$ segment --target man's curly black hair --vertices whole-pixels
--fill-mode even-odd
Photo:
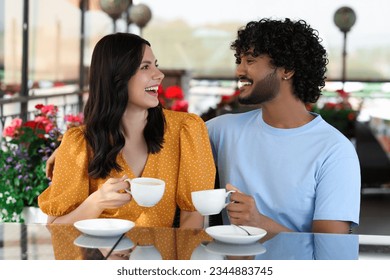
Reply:
[[[277,67],[284,67],[285,69],[294,71],[293,81],[294,93],[297,97],[305,103],[315,103],[321,95],[321,91],[325,84],[326,74],[328,61],[326,51],[321,44],[322,40],[318,35],[318,31],[311,28],[304,20],[292,21],[287,18],[283,21],[268,19],[262,19],[259,21],[251,21],[244,27],[238,30],[237,38],[231,45],[231,49],[235,51],[236,63],[240,64],[240,55],[244,54],[253,47],[253,56],[265,54],[271,58],[271,63]]]

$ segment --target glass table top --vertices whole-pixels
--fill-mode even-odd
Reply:
[[[268,234],[256,242],[245,244],[230,244],[216,241],[202,229],[155,228],[135,227],[121,235],[105,237],[94,236],[83,234],[72,225],[64,224],[32,224],[26,225],[22,224],[4,223],[0,225],[0,260],[21,260],[25,259],[42,260],[102,260],[106,259],[133,260],[235,260],[239,259],[262,260],[348,260],[371,259],[390,259],[390,237],[373,235],[339,234],[287,233],[281,233],[274,235]]]

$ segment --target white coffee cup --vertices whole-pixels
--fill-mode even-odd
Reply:
[[[162,180],[154,178],[142,177],[137,177],[139,178],[129,179],[124,180],[130,184],[130,188],[125,191],[130,193],[138,205],[145,207],[152,207],[160,201],[163,196],[165,189],[165,182]]]
[[[224,207],[225,207],[230,203],[226,203],[226,199],[230,193],[235,192],[234,190],[230,191],[226,191],[226,189],[213,189],[211,190],[195,191],[191,193],[192,201],[196,209],[201,215],[205,216],[210,215],[214,215],[220,213]]]

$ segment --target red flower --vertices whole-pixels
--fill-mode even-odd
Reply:
[[[164,96],[165,92],[163,87],[161,83],[158,87],[157,94],[158,92],[158,96]]]
[[[328,102],[324,104],[324,108],[327,109],[335,109],[337,105],[337,104],[332,102]]]
[[[42,114],[47,115],[52,115],[52,116],[56,115],[58,111],[58,107],[54,105],[46,105],[48,106],[43,106],[39,109],[41,110]]]
[[[345,99],[349,97],[349,93],[344,91],[343,89],[339,89],[341,90],[336,90],[337,94],[338,93],[341,98]]]
[[[356,118],[356,114],[354,112],[350,112],[352,113],[349,113],[347,117],[350,121],[354,121]]]
[[[75,115],[71,114],[65,115],[64,119],[66,123],[67,127],[67,129],[81,125],[83,123],[84,117],[82,113],[77,114],[79,115]]]
[[[35,107],[36,109],[41,110],[42,106],[43,107],[45,106],[42,104],[37,104]]]
[[[35,133],[36,131],[37,133],[38,131],[37,136],[40,138],[44,138],[44,134],[38,132],[41,132],[45,132],[45,127],[43,123],[42,122],[28,121],[21,126],[24,127],[29,127],[33,129]]]
[[[173,104],[171,108],[171,110],[175,111],[188,112],[188,101],[184,100],[176,100]]]
[[[237,90],[231,95],[223,95],[221,99],[221,102],[224,103],[228,103],[232,102],[235,98],[236,97],[241,93],[239,92],[241,91]]]
[[[165,97],[167,98],[176,99],[183,99],[184,97],[183,91],[182,91],[181,87],[174,85],[176,86],[170,86],[166,89],[165,93]]]
[[[22,119],[18,118],[16,118],[12,120],[10,125],[4,128],[3,132],[3,136],[5,136],[15,138],[17,135],[19,130],[22,125]]]

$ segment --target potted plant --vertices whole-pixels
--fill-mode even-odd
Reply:
[[[348,138],[351,139],[355,137],[355,126],[358,114],[358,111],[354,110],[348,100],[350,94],[342,90],[337,90],[339,98],[339,102],[326,102],[320,107],[316,105],[308,105],[308,110],[317,113],[322,116],[324,120],[336,128],[341,132]]]
[[[10,125],[6,126],[3,132],[0,153],[0,221],[5,222],[24,222],[25,218],[22,211],[27,207],[38,207],[37,202],[37,198],[41,192],[45,190],[50,183],[45,174],[45,162],[61,141],[62,133],[57,124],[58,107],[51,105],[44,106],[40,104],[35,107],[37,110],[34,120],[24,122],[19,118],[13,119]],[[69,115],[65,118],[73,122],[68,125],[72,126],[81,124],[82,118],[77,116]]]

